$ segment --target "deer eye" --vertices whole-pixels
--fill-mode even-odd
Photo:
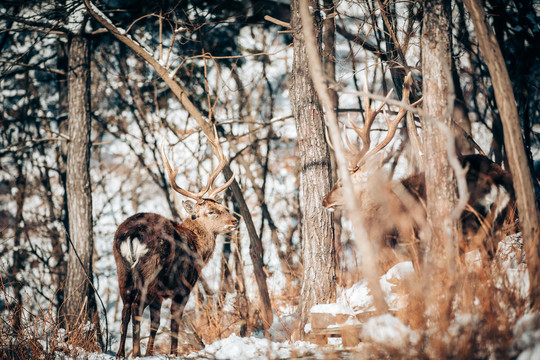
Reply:
[[[213,210],[208,210],[207,213],[207,215],[212,215],[216,212]]]

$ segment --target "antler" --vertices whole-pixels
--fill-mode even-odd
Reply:
[[[218,167],[216,169],[209,178],[209,180],[206,188],[210,188],[214,181],[217,176],[221,171],[227,163],[227,162],[220,144],[218,136],[216,127],[214,125],[214,139],[207,138],[215,150],[216,155],[218,155],[219,163]],[[212,199],[219,193],[227,188],[234,180],[235,176],[234,170],[230,179],[222,185],[212,190],[207,196]]]
[[[407,113],[406,107],[400,107],[399,111],[394,119],[390,119],[383,108],[387,100],[392,94],[392,89],[385,98],[382,104],[374,111],[370,106],[367,96],[364,101],[364,105],[366,117],[365,123],[362,128],[357,127],[349,118],[349,122],[351,126],[361,139],[363,144],[360,150],[355,152],[349,150],[349,152],[354,153],[350,160],[350,166],[353,171],[357,170],[363,164],[372,156],[380,151],[387,146],[395,135],[399,124]],[[375,118],[382,110],[388,127],[386,137],[372,149],[369,149],[371,144],[370,131]],[[410,72],[405,78],[402,97],[402,102],[409,104],[408,100],[412,83],[412,75]],[[346,135],[345,139],[349,148],[352,148],[351,143]],[[367,92],[367,82],[364,86],[364,91]],[[416,105],[422,100],[419,100],[410,106]]]
[[[349,117],[349,123],[353,129],[358,135],[362,141],[362,148],[358,151],[352,151],[353,147],[348,137],[344,137],[349,148],[351,168],[357,168],[360,160],[364,158],[368,152],[371,145],[370,131],[376,117],[381,111],[386,103],[386,101],[391,95],[393,91],[392,88],[382,103],[376,110],[373,110],[370,105],[369,98],[365,97],[364,101],[365,121],[363,128],[356,126]],[[364,91],[367,92],[367,80],[364,84]]]
[[[207,198],[212,199],[220,192],[227,188],[233,181],[235,176],[234,172],[229,180],[222,185],[214,189],[208,193],[215,180],[227,162],[220,144],[219,141],[216,128],[214,126],[214,139],[207,138],[209,141],[219,159],[219,165],[211,174],[208,179],[207,184],[197,193],[192,192],[182,189],[176,182],[176,177],[178,173],[178,167],[173,170],[165,154],[165,141],[162,142],[161,147],[161,155],[165,166],[173,189],[180,194],[195,200],[200,203],[208,192]]]

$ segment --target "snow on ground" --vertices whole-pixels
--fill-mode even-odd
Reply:
[[[186,358],[191,359],[209,358],[212,359],[273,359],[275,358],[282,359],[294,357],[301,357],[313,355],[322,351],[317,349],[317,345],[305,342],[297,342],[293,343],[283,342],[271,342],[266,339],[253,337],[241,338],[234,334],[227,338],[217,341],[207,346],[202,350],[196,353],[191,354]]]
[[[518,320],[514,330],[514,350],[519,353],[518,360],[527,360],[540,359],[540,314],[534,314],[528,313]]]
[[[419,339],[419,334],[414,331],[409,327],[405,325],[396,317],[390,314],[386,314],[369,319],[365,324],[364,324],[360,335],[364,342],[373,342],[388,345],[396,349],[403,349],[417,343]]]
[[[413,266],[411,261],[406,261],[397,264],[393,267],[385,274],[380,278],[380,286],[384,293],[386,302],[391,310],[397,310],[405,306],[407,302],[407,296],[398,292],[400,283],[410,277],[414,272]],[[337,303],[340,306],[348,306],[353,309],[355,314],[368,311],[374,311],[373,300],[366,278],[347,289],[343,290],[341,294],[338,296]]]
[[[263,338],[253,337],[240,337],[235,334],[233,334],[228,337],[217,341],[206,346],[203,350],[192,353],[186,356],[178,357],[180,359],[233,359],[237,360],[276,359],[281,359],[307,357],[325,358],[323,349],[312,343],[299,341],[294,343],[286,342],[273,342]],[[96,354],[98,353],[85,354],[81,353],[81,358],[92,360],[107,360],[116,359],[115,355],[108,353]],[[144,358],[148,360],[156,360],[171,359],[171,356],[161,354]],[[60,353],[57,353],[57,359],[64,359]]]

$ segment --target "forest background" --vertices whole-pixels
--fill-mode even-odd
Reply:
[[[237,178],[224,200],[244,221],[239,232],[221,239],[190,300],[186,350],[236,334],[248,335],[268,332],[276,317],[282,321],[286,340],[302,339],[312,305],[336,301],[340,293],[367,277],[359,216],[327,213],[321,201],[338,177],[337,163],[341,162],[339,133],[352,133],[350,123],[363,124],[369,98],[374,109],[393,88],[386,114],[397,115],[406,75],[412,73],[411,104],[423,97],[424,115],[411,108],[412,122],[403,122],[381,161],[387,179],[398,179],[420,170],[409,130],[413,127],[421,134],[428,169],[431,161],[450,165],[446,147],[438,148],[431,144],[446,144],[447,135],[430,127],[427,102],[443,102],[444,111],[454,114],[441,119],[458,130],[458,149],[463,153],[481,152],[513,173],[523,233],[522,243],[532,285],[540,278],[538,224],[534,187],[539,184],[534,165],[540,158],[539,3],[524,0],[452,1],[311,1],[223,1],[9,1],[0,2],[0,111],[0,232],[2,338],[0,346],[18,351],[70,352],[68,344],[91,351],[108,350],[119,335],[120,302],[111,242],[118,224],[134,213],[148,211],[181,220],[185,215],[169,183],[159,150],[163,138],[170,145],[171,161],[180,169],[177,182],[190,189],[199,189],[216,163],[207,139],[215,126],[229,163],[223,173],[228,179],[234,170]],[[427,356],[509,354],[516,350],[514,330],[521,316],[538,308],[540,290],[533,286],[525,299],[496,286],[500,275],[489,274],[469,279],[474,301],[466,302],[467,312],[487,319],[474,325],[469,338],[436,342],[433,329],[424,333],[429,342],[416,342],[417,351]],[[511,83],[499,97],[501,71],[493,73],[474,15],[479,7],[486,14],[488,33],[500,50],[500,59]],[[427,69],[442,69],[437,79],[452,86],[444,92],[426,95]],[[386,136],[386,123],[381,115],[371,130],[375,143]],[[445,318],[437,316],[438,329],[449,336],[456,313]],[[432,43],[447,44],[444,57],[426,51],[430,33]],[[452,209],[457,205],[456,194],[450,194],[434,207]],[[452,267],[434,268],[433,278],[445,278]],[[325,124],[336,148],[337,158],[326,143]],[[438,289],[429,294],[440,309],[453,307],[436,301]],[[454,285],[466,276],[456,269]],[[442,221],[432,220],[435,237]],[[313,42],[303,29],[312,27]],[[444,259],[434,250],[431,259]],[[508,116],[508,103],[516,116]],[[443,261],[457,263],[458,256]],[[315,47],[317,56],[307,55]],[[315,87],[322,82],[324,93]],[[317,57],[322,65],[317,74]]]

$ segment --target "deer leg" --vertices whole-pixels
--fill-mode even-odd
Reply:
[[[153,354],[153,350],[155,339],[160,323],[160,318],[161,302],[157,301],[150,305],[150,313],[151,321],[150,336],[147,347],[146,356],[149,356]]]
[[[131,314],[131,308],[130,304],[125,304],[125,302],[122,311],[121,333],[121,337],[120,342],[119,349],[117,353],[117,357],[125,357],[125,344],[127,332],[127,328],[130,320]]]
[[[171,307],[171,345],[170,354],[177,355],[178,349],[179,324],[185,305],[185,300],[180,303],[173,301]]]
[[[137,357],[141,356],[140,347],[140,320],[143,310],[144,310],[139,301],[134,301],[131,305],[132,322],[133,330],[132,329],[133,335],[133,357]]]

